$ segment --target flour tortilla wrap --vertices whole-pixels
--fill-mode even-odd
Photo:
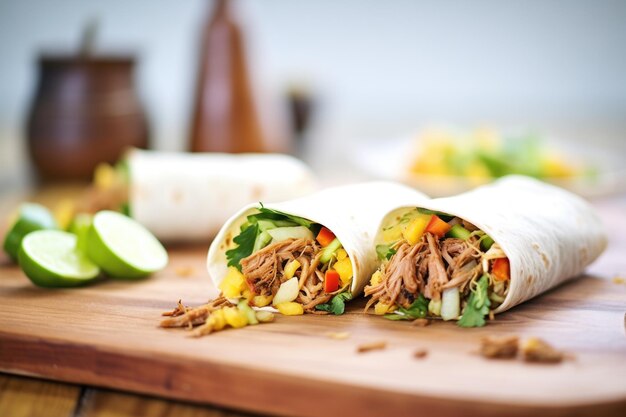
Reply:
[[[490,184],[453,197],[434,199],[422,202],[417,201],[408,207],[418,207],[450,214],[470,222],[490,236],[502,249],[509,259],[511,279],[509,289],[504,302],[494,311],[498,313],[505,311],[550,289],[567,280],[577,276],[602,253],[608,243],[602,222],[589,204],[581,198],[565,190],[523,176],[509,176]],[[398,209],[391,212],[385,219],[398,213],[403,209]]]
[[[126,158],[129,169],[129,200],[132,216],[155,234],[161,240],[207,240],[215,234],[226,219],[236,210],[246,204],[256,201],[280,201],[308,194],[316,188],[313,174],[302,162],[290,156],[277,154],[227,154],[213,153],[197,154],[132,150]]]
[[[353,297],[360,293],[377,266],[376,254],[373,242],[379,222],[391,208],[415,202],[419,203],[428,199],[425,195],[405,186],[390,182],[371,182],[366,183],[328,188],[305,197],[280,203],[264,204],[265,207],[291,215],[298,216],[320,224],[331,230],[342,244],[351,260],[353,275],[351,290]],[[227,259],[224,253],[233,247],[233,238],[239,234],[241,225],[246,222],[247,215],[255,213],[260,204],[256,203],[243,208],[226,222],[210,246],[207,259],[207,268],[216,288],[227,272]]]

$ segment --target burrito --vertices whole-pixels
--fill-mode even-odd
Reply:
[[[375,239],[376,249],[381,264],[365,288],[367,298],[366,311],[373,307],[375,313],[393,320],[404,320],[430,317],[457,321],[463,328],[484,326],[486,317],[505,311],[578,275],[602,253],[608,243],[602,223],[589,204],[577,196],[559,188],[526,177],[511,176],[458,196],[422,201],[392,210],[382,221]]]
[[[385,214],[394,207],[415,201],[420,202],[426,199],[424,195],[410,188],[394,183],[375,182],[329,188],[302,198],[274,204],[253,204],[245,207],[226,222],[210,246],[207,259],[208,271],[216,286],[230,302],[246,298],[249,305],[256,308],[271,307],[286,315],[296,315],[305,313],[340,314],[344,312],[345,302],[360,293],[377,265],[376,254],[373,244],[377,226]]]
[[[160,239],[168,241],[180,241],[207,240],[216,234],[223,223],[235,211],[247,204],[257,201],[279,201],[299,197],[314,191],[316,185],[313,174],[304,163],[290,156],[278,154],[229,154],[211,153],[199,154],[147,151],[132,149],[116,167],[105,165],[98,167],[94,176],[94,185],[87,199],[85,211],[94,212],[104,209],[122,210],[141,223]]]

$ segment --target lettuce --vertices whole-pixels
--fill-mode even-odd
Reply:
[[[262,203],[260,203],[259,213],[249,215],[246,222],[240,226],[240,234],[236,236],[232,241],[237,245],[232,249],[226,251],[226,257],[228,261],[228,266],[234,266],[241,272],[240,260],[253,254],[255,242],[259,234],[262,230],[259,224],[260,220],[267,220],[273,223],[278,227],[287,227],[300,225],[306,227],[315,233],[315,228],[320,229],[317,224],[303,218],[291,215],[263,207]]]
[[[389,260],[396,252],[396,250],[391,248],[390,245],[386,245],[382,244],[376,246],[376,252],[380,260]]]

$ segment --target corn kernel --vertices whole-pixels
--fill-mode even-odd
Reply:
[[[242,273],[236,268],[231,266],[228,270],[227,274],[219,285],[219,289],[223,292],[223,295],[227,298],[237,298],[242,296],[242,292],[246,289],[246,285],[244,277]]]
[[[380,270],[377,270],[371,277],[370,281],[370,285],[374,286],[379,285],[382,281],[382,274]]]
[[[214,331],[218,331],[224,328],[226,324],[224,313],[222,309],[215,311],[211,313],[209,317],[209,321],[211,322],[212,328]]]
[[[350,282],[353,275],[352,267],[352,263],[350,259],[346,257],[341,260],[337,261],[332,267],[339,273],[342,284],[345,285]]]
[[[280,313],[287,316],[300,315],[304,313],[303,307],[301,304],[294,302],[286,302],[277,305],[276,307]]]
[[[292,278],[299,267],[300,268],[301,264],[299,261],[295,259],[289,262],[288,262],[284,269],[284,278],[287,280]]]
[[[247,316],[235,307],[226,307],[222,309],[224,314],[224,318],[227,324],[234,328],[238,328],[245,327],[248,323]]]
[[[273,298],[274,297],[270,295],[270,296],[259,295],[257,296],[253,296],[251,304],[257,307],[263,307],[267,306],[272,303]]]
[[[340,261],[348,257],[348,255],[345,249],[341,248],[337,250],[336,255],[338,261]]]
[[[390,312],[390,306],[381,302],[378,302],[375,306],[374,310],[376,315],[383,315],[389,312]]]

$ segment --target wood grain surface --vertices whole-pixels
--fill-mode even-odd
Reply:
[[[82,389],[76,386],[26,378],[18,378],[0,374],[0,416],[11,417],[33,417],[37,416],[56,417],[68,417],[73,416]]]
[[[136,282],[104,281],[90,287],[68,290],[46,290],[33,287],[15,265],[0,266],[0,294],[3,316],[0,326],[0,371],[130,391],[250,411],[282,415],[329,416],[350,414],[363,416],[392,415],[457,415],[623,415],[626,410],[626,339],[625,332],[626,286],[610,279],[624,271],[626,220],[622,218],[624,205],[607,204],[599,207],[609,220],[617,222],[611,230],[611,245],[601,260],[589,270],[593,272],[497,317],[482,329],[460,329],[452,323],[436,322],[424,329],[361,314],[363,302],[357,299],[343,316],[318,316],[278,317],[275,323],[225,331],[200,339],[189,338],[185,330],[157,328],[160,312],[172,308],[180,297],[186,304],[197,305],[216,295],[205,270],[206,248],[170,248],[171,262],[167,269],[151,278]],[[489,361],[475,354],[483,335],[539,336],[575,357],[557,365],[531,365],[518,361]],[[360,344],[385,340],[387,349],[358,354],[356,349]],[[347,332],[350,336],[343,341],[330,338],[328,332]],[[412,355],[420,348],[429,353],[419,360]],[[180,272],[190,268],[190,275]]]
[[[252,415],[234,412],[209,406],[199,405],[103,389],[82,387],[65,383],[49,381],[27,377],[4,374],[0,374],[0,416],[7,417],[131,417],[139,416],[152,417],[244,417]]]

